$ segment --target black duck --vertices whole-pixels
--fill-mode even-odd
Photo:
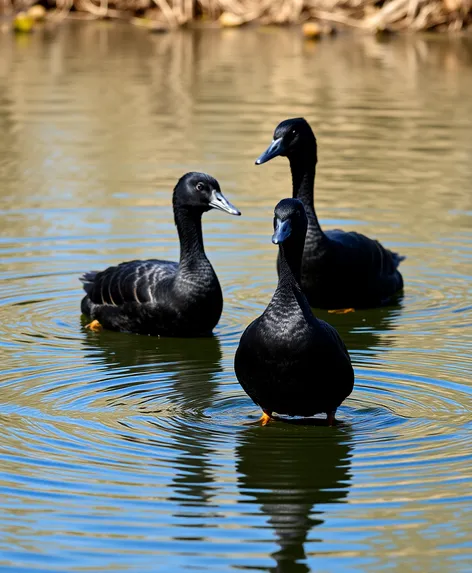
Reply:
[[[204,251],[201,220],[203,213],[213,208],[235,215],[241,214],[222,194],[218,182],[207,174],[193,172],[185,174],[178,182],[173,192],[173,211],[180,242],[180,262],[156,260],[136,260],[119,264],[100,272],[91,271],[81,277],[86,294],[81,303],[82,312],[93,319],[89,327],[96,330],[101,328],[142,334],[181,337],[194,337],[210,335],[220,318],[223,306],[222,291],[216,274]]]
[[[302,263],[301,284],[311,306],[328,309],[347,309],[376,307],[387,304],[403,287],[403,280],[397,266],[405,258],[385,248],[377,241],[355,232],[347,232],[337,230],[322,231],[314,207],[314,185],[317,160],[317,145],[315,136],[309,124],[302,118],[284,120],[276,127],[271,145],[256,161],[258,165],[266,162],[279,155],[289,159],[292,176],[293,197],[302,200],[308,219],[308,228]]]
[[[274,413],[306,417],[321,413],[328,414],[328,423],[333,423],[336,409],[351,392],[354,384],[354,375],[349,355],[337,331],[327,323],[314,317],[308,302],[299,285],[301,263],[307,226],[307,218],[302,203],[295,199],[284,199],[275,208],[273,243],[279,244],[279,278],[277,288],[267,308],[262,315],[251,323],[243,333],[235,357],[235,373],[242,387],[255,403],[262,408],[264,424]]]

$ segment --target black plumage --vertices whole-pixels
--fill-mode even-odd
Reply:
[[[256,164],[262,164],[277,156],[285,156],[289,159],[292,176],[293,197],[302,200],[308,219],[308,228],[302,264],[301,286],[312,306],[322,308],[366,308],[380,306],[388,303],[403,287],[403,279],[397,268],[404,257],[385,248],[377,241],[355,232],[347,232],[337,230],[322,231],[314,207],[314,185],[317,160],[317,145],[315,135],[304,118],[287,119],[280,123],[275,130],[272,143],[266,151],[257,159]]]
[[[84,274],[81,278],[86,295],[81,302],[81,311],[108,329],[154,335],[187,337],[209,335],[218,322],[221,315],[223,304],[222,291],[217,277],[204,251],[201,221],[203,213],[215,207],[234,215],[240,215],[239,211],[224,197],[216,180],[207,174],[192,172],[185,175],[178,181],[173,194],[174,217],[180,241],[180,263],[157,260],[136,260],[119,264],[100,272],[93,271]]]
[[[299,285],[300,269],[307,226],[307,219],[302,203],[295,199],[284,199],[275,208],[273,243],[279,243],[279,278],[277,288],[267,308],[262,315],[250,324],[242,335],[234,363],[236,375],[243,388],[256,404],[269,416],[273,413],[307,417],[320,413],[327,413],[330,419],[338,407],[353,389],[354,375],[349,355],[343,342],[335,329],[327,323],[313,316],[310,306]]]

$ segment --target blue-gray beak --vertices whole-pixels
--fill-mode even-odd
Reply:
[[[211,196],[209,204],[213,208],[221,210],[230,214],[239,216],[241,214],[239,210],[229,202],[221,192],[213,189]]]
[[[262,164],[272,159],[277,156],[281,155],[285,151],[285,147],[283,143],[283,139],[281,136],[280,138],[274,139],[271,144],[265,152],[256,160],[255,164],[258,165]]]
[[[272,242],[275,244],[279,244],[284,242],[291,234],[292,229],[290,220],[285,220],[283,221],[277,218],[276,217],[276,222],[275,229],[274,233],[272,237]]]

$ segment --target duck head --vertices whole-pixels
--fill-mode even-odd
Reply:
[[[221,210],[230,214],[239,216],[241,214],[239,210],[227,200],[221,191],[218,181],[206,173],[190,172],[180,178],[174,190],[173,199],[174,207],[180,207],[193,208],[202,212],[206,212],[213,208]]]
[[[274,213],[274,233],[272,237],[272,243],[281,245],[289,241],[295,241],[303,246],[307,229],[307,216],[303,205],[301,201],[297,199],[287,198],[280,201],[275,208]]]
[[[304,118],[293,118],[282,121],[275,129],[272,142],[264,153],[254,162],[258,165],[265,163],[278,156],[285,156],[289,158],[308,152],[315,155],[315,163],[317,152],[316,139],[310,126]]]

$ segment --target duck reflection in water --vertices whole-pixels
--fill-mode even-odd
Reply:
[[[176,454],[173,464],[174,470],[172,498],[182,506],[207,504],[211,497],[213,480],[211,468],[215,453],[209,445],[204,423],[199,423],[205,419],[204,411],[213,405],[217,387],[217,379],[222,370],[221,362],[222,354],[219,339],[214,336],[198,339],[160,338],[117,333],[112,331],[103,331],[97,334],[84,329],[87,360],[92,359],[108,366],[113,380],[104,392],[110,392],[112,404],[119,407],[132,393],[134,399],[142,391],[141,403],[145,412],[140,418],[140,423],[145,419],[161,436],[163,431],[158,412],[172,404],[177,405],[179,410],[184,410],[189,418],[194,420],[195,424],[179,423],[166,424],[169,445]],[[130,428],[121,437],[125,440],[152,446],[153,441]],[[163,376],[168,381],[165,394],[155,394],[149,383],[154,374],[161,380]],[[130,370],[129,380],[123,373],[123,379],[117,382],[117,370]],[[177,420],[178,414],[172,420]]]
[[[237,469],[239,474],[238,485],[241,492],[245,497],[250,496],[268,518],[268,523],[275,533],[279,550],[272,554],[276,562],[275,566],[256,569],[279,573],[307,573],[315,569],[308,566],[305,545],[308,538],[312,541],[323,541],[311,530],[325,521],[326,504],[338,504],[346,501],[351,477],[350,469],[352,452],[350,427],[345,423],[333,428],[277,423],[264,426],[252,426],[240,435],[240,442],[237,448]],[[315,509],[320,504],[324,506],[323,511]]]

